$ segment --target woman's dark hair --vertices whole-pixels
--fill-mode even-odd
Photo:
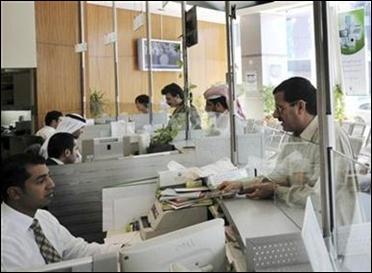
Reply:
[[[317,115],[316,100],[317,102],[316,95],[316,88],[312,85],[310,81],[304,78],[300,77],[294,77],[284,81],[280,84],[273,90],[273,95],[279,92],[283,92],[285,101],[289,103],[297,101],[302,100],[306,102],[306,109],[309,114],[313,115]]]
[[[149,102],[149,96],[142,94],[144,95],[140,95],[135,98],[135,103],[143,104],[147,109]]]

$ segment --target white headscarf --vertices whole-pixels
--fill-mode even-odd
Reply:
[[[66,114],[68,115],[64,116],[59,124],[56,129],[56,133],[60,132],[64,132],[72,134],[77,131],[86,126],[86,121],[83,117],[78,114]],[[44,157],[46,159],[48,158],[48,154],[47,150],[50,137],[43,143],[43,144],[40,150],[40,155]]]
[[[215,99],[221,97],[225,97],[227,105],[228,103],[229,105],[229,90],[228,85],[224,84],[218,84],[211,87],[204,92],[204,98],[207,100]],[[236,109],[235,109],[238,116],[240,118],[244,120],[246,119],[239,101],[240,100],[236,99]]]

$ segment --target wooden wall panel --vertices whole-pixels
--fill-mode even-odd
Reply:
[[[80,56],[74,50],[74,46],[78,41],[79,28],[78,23],[78,1],[35,1],[36,36],[37,44],[37,88],[36,92],[37,108],[38,115],[37,116],[38,127],[42,127],[45,114],[49,111],[54,110],[58,110],[64,113],[73,112],[81,113],[81,90],[80,81],[81,77],[80,72]]]
[[[35,1],[38,61],[37,78],[37,101],[39,128],[42,124],[45,114],[52,109],[56,109],[66,113],[71,112],[81,113],[80,56],[74,52],[74,46],[78,41],[78,1]],[[115,104],[113,46],[104,44],[104,34],[112,32],[112,8],[86,4],[86,36],[88,44],[86,75],[87,108],[89,117],[89,101],[90,89],[97,89],[104,92],[107,101],[106,112],[112,116],[115,112]],[[202,107],[204,102],[201,94],[213,83],[225,81],[226,69],[226,42],[224,25],[198,21],[199,43],[189,49],[189,80],[198,87],[193,89],[194,101],[198,101],[198,106]],[[147,93],[148,85],[148,73],[138,69],[137,60],[137,38],[146,38],[146,30],[144,26],[137,31],[133,31],[133,20],[139,12],[118,9],[119,79],[120,112],[126,112],[130,113],[136,111],[134,100],[137,95]],[[152,37],[156,39],[178,40],[181,33],[181,23],[180,18],[156,15],[152,15]],[[154,109],[159,109],[159,105],[162,98],[160,91],[166,85],[172,82],[176,82],[183,86],[182,72],[153,72],[153,83]]]
[[[100,6],[87,4],[86,9],[86,39],[88,44],[87,59],[86,87],[87,99],[87,116],[90,116],[89,97],[93,90],[97,90],[103,93],[106,104],[104,108],[105,112],[110,115],[115,115],[115,88],[114,65],[114,52],[112,44],[105,45],[104,40],[105,34],[109,33],[113,31],[112,21],[113,16],[111,8]]]
[[[104,45],[104,35],[113,31],[112,23],[113,17],[111,8],[101,6],[93,5],[88,4],[87,7],[86,20],[87,18],[86,33],[88,45],[88,55],[98,57],[113,57],[114,55],[113,49],[112,45]]]
[[[104,109],[106,113],[111,115],[115,115],[115,90],[114,67],[114,61],[112,57],[99,56],[95,57],[89,57],[88,61],[89,65],[89,77],[88,81],[89,85],[88,94],[95,89],[105,94],[104,97],[106,103]]]
[[[42,43],[52,43],[58,45],[74,45],[79,38],[78,25],[78,10],[77,1],[35,1],[35,10],[37,33],[37,42]]]

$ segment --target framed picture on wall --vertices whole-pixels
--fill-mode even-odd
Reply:
[[[152,71],[173,71],[177,72],[182,71],[182,65],[181,67],[182,59],[182,55],[181,42],[177,41],[151,39],[152,63]],[[142,38],[137,40],[138,64],[139,69],[143,71],[147,71],[149,66],[148,62],[147,51],[147,39]]]

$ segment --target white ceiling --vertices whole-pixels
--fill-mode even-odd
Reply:
[[[237,9],[237,15],[242,16],[255,13],[271,13],[282,12],[288,9],[311,5],[312,1],[270,1],[272,2],[244,8],[244,6],[254,5],[253,4],[260,1],[231,1],[231,4],[237,4],[239,9]],[[226,19],[225,16],[225,12],[217,9],[224,9],[224,1],[188,1],[189,3],[194,4],[201,5],[209,8],[205,8],[198,6],[197,13],[198,20],[222,24],[225,24]],[[176,17],[181,17],[181,4],[176,1],[149,1],[150,5],[150,13]],[[114,1],[117,8],[139,11],[140,12],[145,12],[145,1]],[[86,1],[90,4],[101,5],[111,7],[113,1]],[[193,6],[191,5],[187,5],[187,10]],[[163,3],[167,4],[163,8]]]
[[[181,7],[180,3],[169,1],[163,9],[162,3],[167,1],[149,1],[150,5],[150,12],[156,14],[177,17],[181,17]],[[225,12],[216,10],[209,9],[198,7],[197,10],[197,14],[198,20],[216,23],[225,24]],[[145,12],[145,1],[114,1],[117,8],[132,10],[141,11]],[[112,7],[112,1],[86,1],[90,4],[100,5]],[[193,6],[187,5],[187,10]]]

